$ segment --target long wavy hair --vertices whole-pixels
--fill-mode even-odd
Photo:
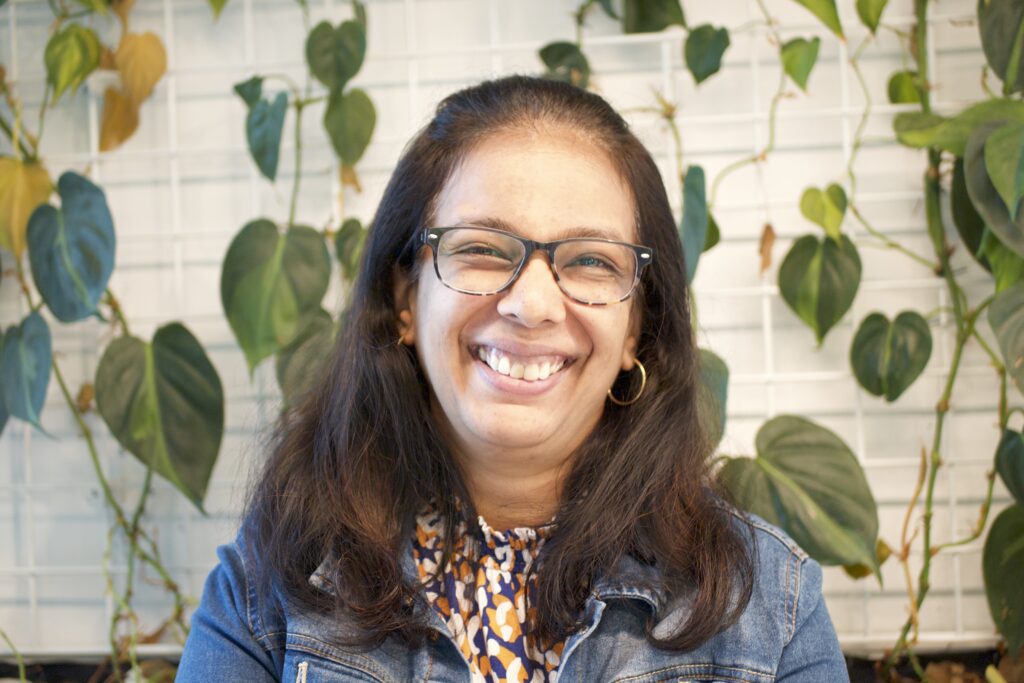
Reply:
[[[633,194],[639,241],[656,254],[635,296],[642,325],[637,354],[647,368],[648,382],[639,401],[622,407],[608,403],[599,423],[575,453],[563,484],[554,534],[544,543],[535,568],[535,599],[527,634],[543,647],[558,642],[579,628],[578,617],[596,577],[611,572],[625,554],[654,567],[668,599],[686,595],[693,610],[677,632],[659,641],[651,633],[661,614],[650,614],[646,636],[657,648],[692,650],[735,621],[750,599],[755,558],[746,530],[723,504],[708,462],[713,449],[698,405],[699,357],[690,320],[689,297],[682,248],[661,177],[653,159],[619,114],[601,97],[567,84],[524,76],[512,76],[478,84],[448,96],[437,107],[435,116],[407,145],[388,184],[371,225],[341,331],[313,387],[301,401],[284,411],[272,429],[269,457],[250,492],[245,511],[264,591],[272,584],[295,604],[355,623],[359,634],[338,634],[338,643],[372,645],[394,635],[415,646],[428,634],[420,586],[403,575],[403,561],[419,510],[432,501],[444,517],[444,538],[453,538],[461,521],[476,529],[473,499],[431,412],[430,388],[414,353],[400,343],[393,284],[396,267],[416,278],[415,256],[407,247],[414,233],[430,225],[437,198],[459,163],[487,136],[533,129],[571,130],[606,153]],[[322,577],[332,591],[310,584],[309,576],[328,557]],[[453,544],[446,543],[439,571],[447,565]]]

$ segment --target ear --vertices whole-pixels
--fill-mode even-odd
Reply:
[[[635,305],[631,310],[629,324],[629,335],[624,342],[621,370],[629,372],[633,368],[636,355],[636,351],[641,330],[640,327],[640,314]]]
[[[397,328],[401,343],[411,346],[415,343],[415,318],[416,282],[410,279],[404,271],[396,266],[393,270],[393,294],[395,305],[395,309],[398,313]]]

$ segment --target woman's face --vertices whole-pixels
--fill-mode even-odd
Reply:
[[[429,249],[422,249],[419,280],[411,285],[398,283],[396,300],[411,313],[406,343],[413,343],[433,392],[433,408],[454,448],[463,455],[480,457],[520,449],[550,458],[568,456],[594,428],[604,409],[606,393],[620,371],[631,369],[639,328],[633,310],[635,297],[607,306],[589,306],[571,300],[560,291],[543,252],[534,252],[511,288],[492,296],[467,295],[447,288],[437,279]],[[450,178],[439,198],[434,226],[472,225],[504,229],[537,241],[552,241],[596,230],[609,239],[636,243],[632,197],[604,153],[575,137],[546,134],[492,136],[474,149]],[[527,376],[519,380],[502,373],[502,356],[508,359],[508,369],[521,363]],[[498,365],[497,371],[480,359],[480,349]],[[552,373],[545,379],[526,379],[534,374],[529,365],[536,365],[536,374]]]

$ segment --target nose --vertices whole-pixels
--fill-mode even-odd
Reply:
[[[546,322],[559,323],[564,322],[566,315],[565,298],[555,279],[554,274],[544,254],[539,252],[533,254],[524,266],[518,277],[508,290],[501,294],[496,309],[503,316],[515,319],[527,327],[536,327]]]

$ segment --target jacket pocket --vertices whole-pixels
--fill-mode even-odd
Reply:
[[[289,645],[285,656],[282,680],[286,683],[338,683],[343,682],[380,683],[391,683],[389,679],[378,675],[356,661],[347,662],[339,661],[307,651],[300,646]]]
[[[772,683],[775,678],[773,674],[765,673],[751,669],[711,664],[693,663],[668,666],[645,673],[615,679],[615,683]]]

